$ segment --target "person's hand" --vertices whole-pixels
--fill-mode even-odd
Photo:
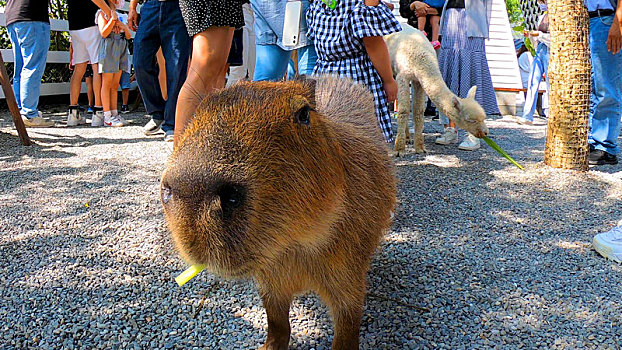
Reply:
[[[622,49],[622,37],[620,29],[620,23],[614,20],[610,28],[607,40],[606,40],[608,51],[615,55]]]
[[[68,64],[68,68],[70,71],[74,69],[74,64],[73,66],[70,59],[70,63]]]
[[[112,10],[111,13],[111,20],[114,21],[118,21],[118,15],[116,11],[114,10]]]
[[[415,1],[410,4],[410,9],[415,11],[415,14],[419,17],[426,16],[427,12],[427,10],[430,6],[427,4],[423,2],[419,1]]]
[[[119,22],[117,22],[114,26],[112,32],[116,34],[120,34],[122,31],[122,26],[119,25]]]
[[[383,3],[392,11],[393,11],[395,7],[393,3],[385,1]]]
[[[396,80],[392,77],[388,80],[383,82],[383,87],[387,95],[388,101],[389,103],[393,103],[396,100],[397,96],[397,89],[398,91]]]
[[[130,9],[128,15],[128,25],[131,30],[135,32],[136,30],[137,32],[138,24],[138,15],[136,9],[130,6]]]

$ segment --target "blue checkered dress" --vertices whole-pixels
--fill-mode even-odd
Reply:
[[[337,7],[333,10],[329,9],[322,1],[314,1],[310,6],[306,14],[308,29],[307,36],[313,41],[318,57],[314,74],[333,74],[348,77],[359,83],[366,85],[374,96],[377,118],[381,129],[387,142],[393,142],[393,136],[389,108],[386,94],[384,90],[381,78],[367,54],[363,41],[363,37],[381,36],[400,31],[401,26],[389,9],[383,4],[373,7],[364,5],[364,0],[339,0]]]

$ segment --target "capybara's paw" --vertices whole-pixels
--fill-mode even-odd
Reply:
[[[427,151],[425,147],[426,146],[417,146],[414,151],[418,154],[423,153],[427,153]]]

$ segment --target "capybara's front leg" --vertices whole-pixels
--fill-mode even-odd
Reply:
[[[359,336],[365,292],[366,287],[364,277],[357,282],[351,278],[359,272],[351,272],[350,276],[339,281],[332,288],[328,288],[324,291],[320,291],[321,296],[330,308],[334,323],[334,336],[332,346],[332,350],[348,350],[359,349]]]
[[[263,303],[266,310],[268,327],[268,332],[266,342],[260,349],[265,350],[287,350],[291,331],[289,321],[289,310],[292,299],[292,296],[278,296],[274,295],[269,292],[264,292],[262,296]]]
[[[362,302],[357,305],[351,305],[338,311],[333,309],[333,315],[335,324],[334,335],[332,346],[333,350],[359,350],[359,338],[360,326],[362,315]]]

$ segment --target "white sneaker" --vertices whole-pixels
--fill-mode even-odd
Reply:
[[[75,126],[86,123],[86,119],[80,115],[79,111],[76,107],[76,109],[69,109],[67,117],[67,126]]]
[[[30,128],[54,127],[56,125],[53,121],[46,119],[43,118],[41,112],[39,112],[39,116],[34,118],[30,118],[30,119],[25,116],[21,116],[24,123],[25,127]]]
[[[442,135],[438,138],[435,141],[436,144],[447,145],[456,142],[457,138],[457,132],[455,128],[451,127],[447,127]]]
[[[121,127],[125,125],[119,120],[118,116],[111,116],[109,117],[105,117],[104,120],[104,124],[105,126],[114,127]]]
[[[169,142],[173,142],[174,140],[174,131],[172,130],[170,130],[165,132],[164,141]]]
[[[99,127],[104,126],[104,116],[102,111],[97,111],[92,115],[91,126],[95,127]]]
[[[469,133],[468,133],[467,137],[459,144],[458,149],[463,150],[472,151],[480,148],[480,139]]]
[[[533,121],[527,119],[522,117],[517,117],[516,120],[517,123],[523,125],[533,125]]]
[[[622,263],[622,226],[617,226],[609,231],[595,235],[593,239],[593,245],[596,251],[604,257],[610,259],[619,263]]]
[[[122,116],[120,115],[116,115],[117,119],[125,126],[129,124],[127,120]]]
[[[143,128],[145,135],[153,135],[161,131],[160,127],[163,122],[163,120],[157,120],[153,118],[151,118],[147,124]]]

